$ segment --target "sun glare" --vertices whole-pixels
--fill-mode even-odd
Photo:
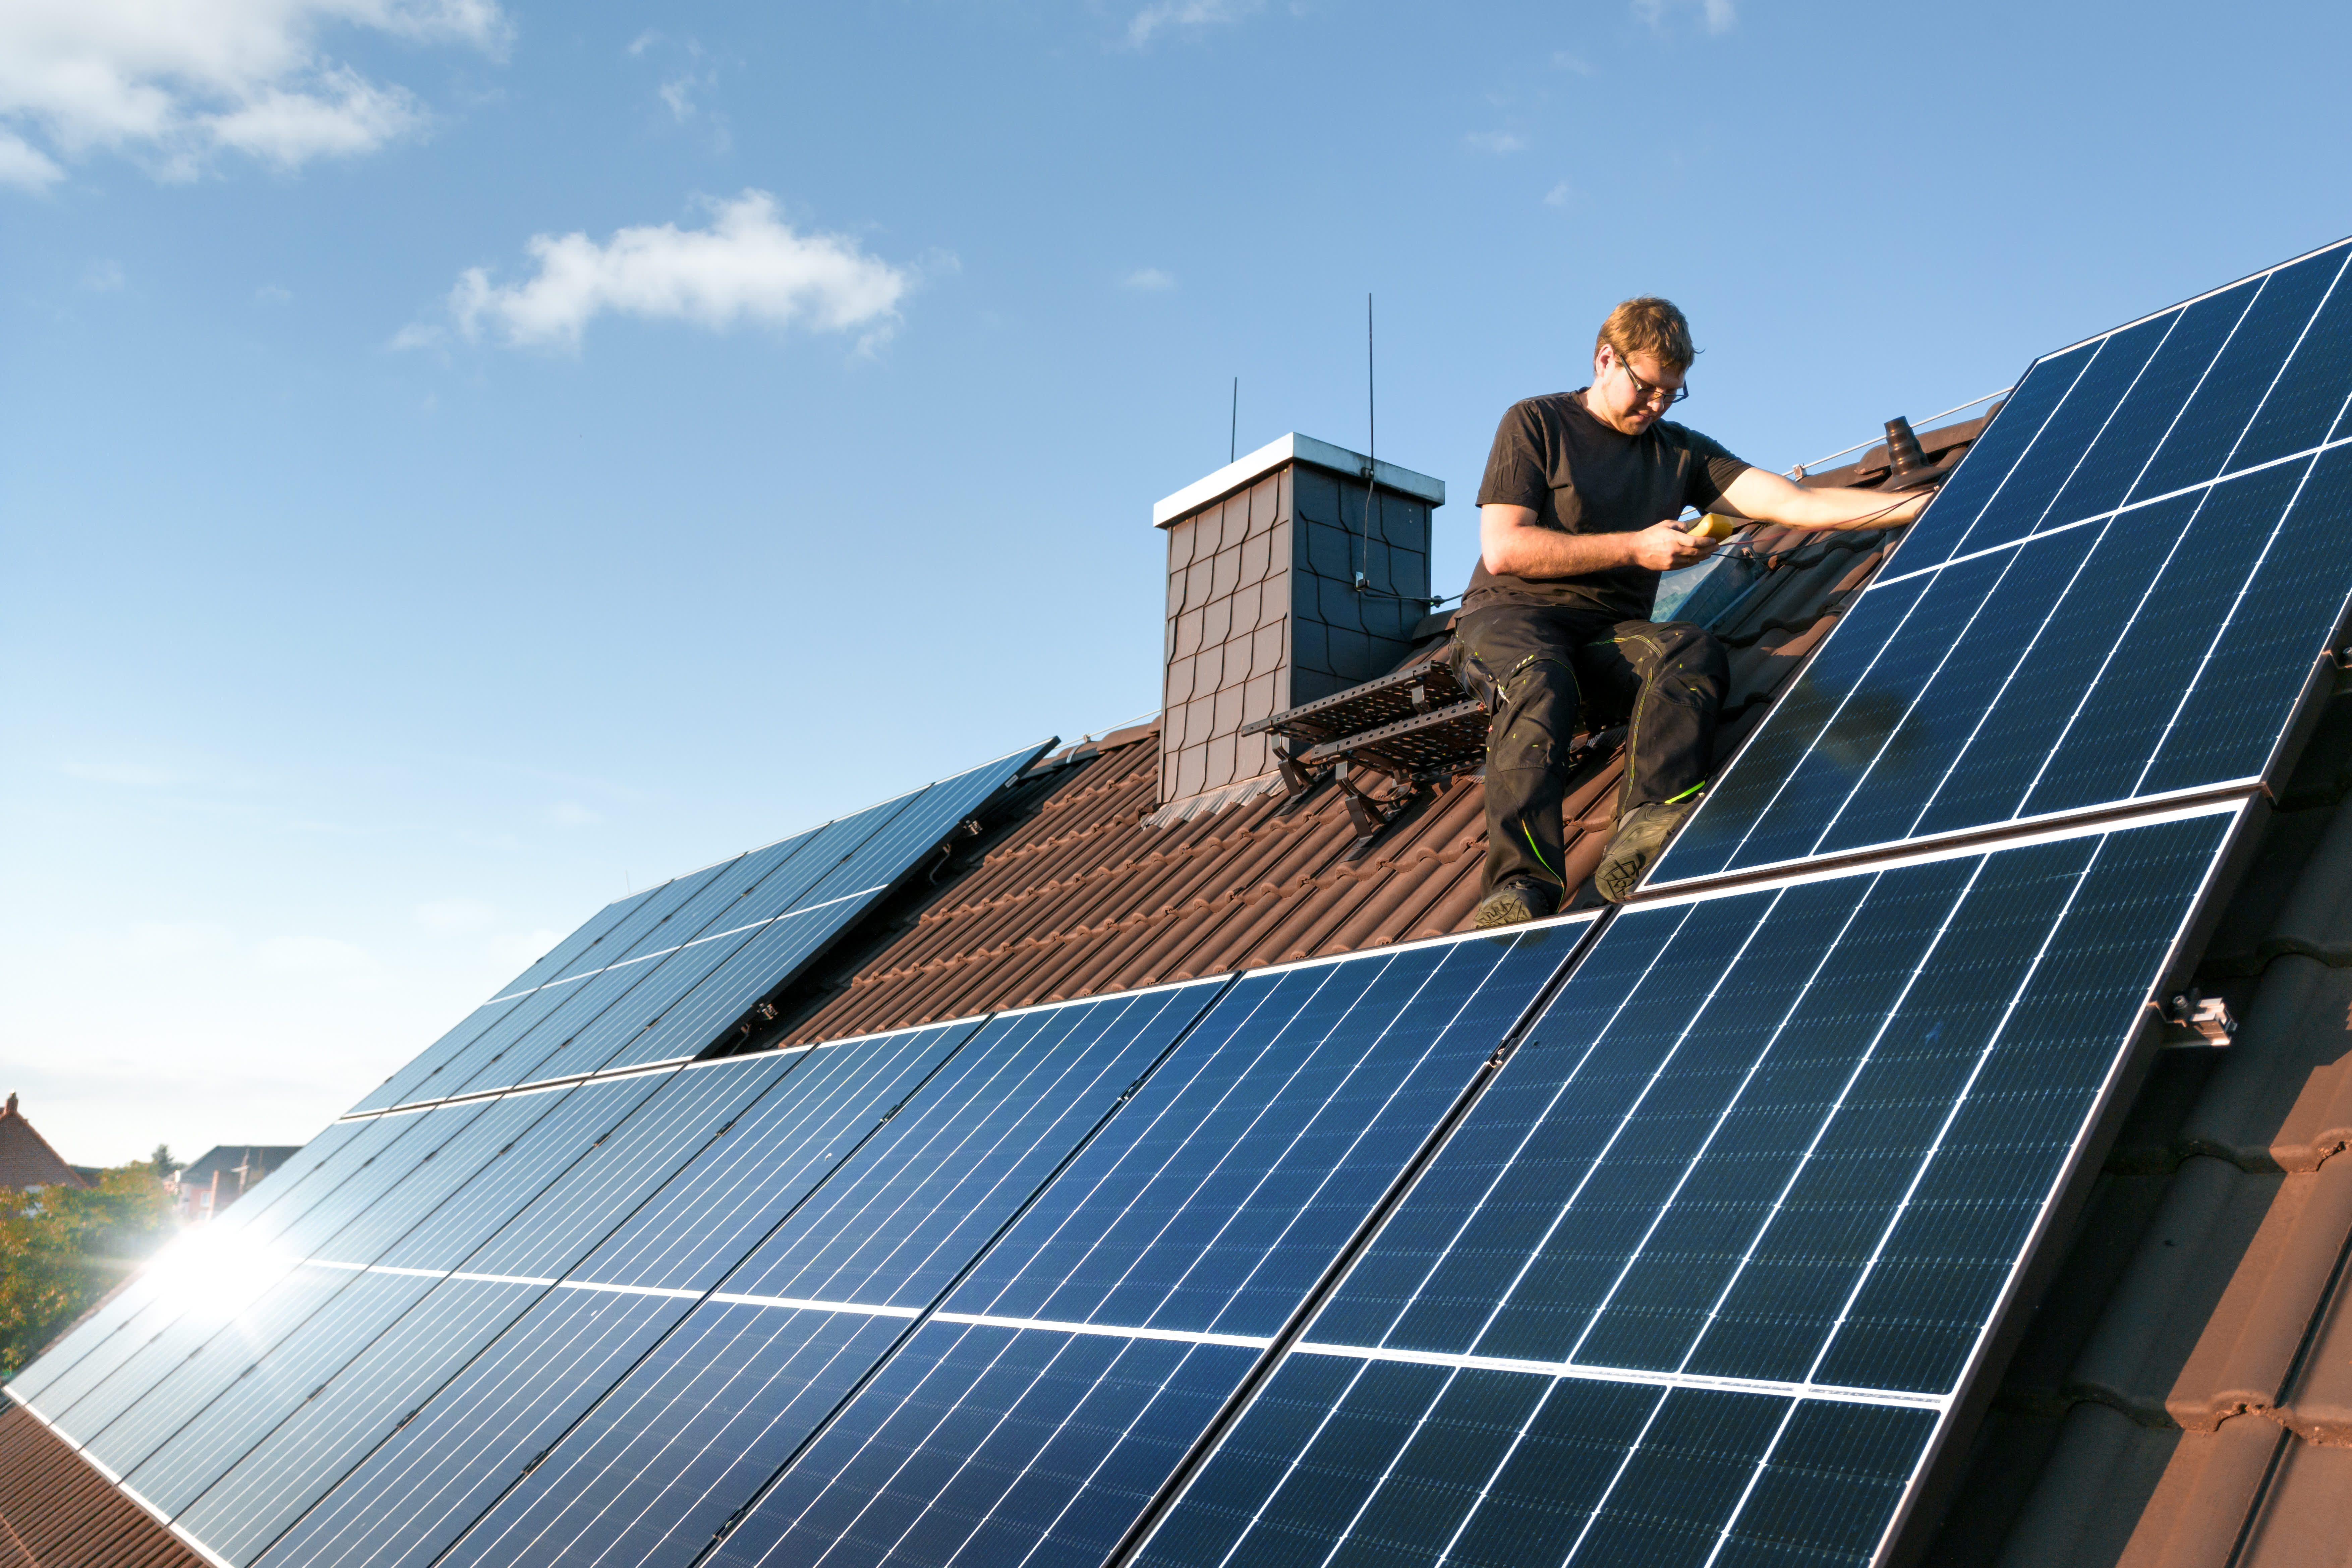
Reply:
[[[159,1296],[175,1304],[182,1310],[205,1310],[235,1316],[283,1276],[290,1262],[269,1247],[241,1229],[206,1226],[185,1232],[159,1253],[150,1267],[150,1278]]]

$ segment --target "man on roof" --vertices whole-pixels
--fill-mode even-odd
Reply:
[[[1474,920],[1484,929],[1549,916],[1565,897],[1563,806],[1568,753],[1582,709],[1629,723],[1614,827],[1592,878],[1602,899],[1622,902],[1701,798],[1712,769],[1717,716],[1727,687],[1727,661],[1717,639],[1695,625],[1650,619],[1660,573],[1702,561],[1717,545],[1675,520],[1688,506],[1802,529],[1879,528],[1910,521],[1925,504],[1927,489],[1892,499],[1878,491],[1805,489],[1743,461],[1707,437],[1661,416],[1688,394],[1684,380],[1696,354],[1684,314],[1667,300],[1644,296],[1618,304],[1597,333],[1590,386],[1517,402],[1503,416],[1479,491],[1481,551],[1455,627],[1459,668],[1491,710],[1486,775],[1486,891]]]

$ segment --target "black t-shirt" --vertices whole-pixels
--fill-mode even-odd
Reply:
[[[1639,436],[1627,436],[1601,423],[1585,409],[1580,390],[1522,400],[1507,411],[1498,428],[1477,499],[1478,504],[1508,504],[1533,509],[1539,526],[1570,533],[1633,531],[1677,516],[1686,505],[1706,510],[1720,499],[1724,489],[1750,466],[1703,434],[1661,419]],[[1652,610],[1659,573],[1633,565],[1559,578],[1532,578],[1490,574],[1482,560],[1475,569],[1462,605],[1465,612],[1504,603],[1602,609],[1621,619],[1646,619]]]

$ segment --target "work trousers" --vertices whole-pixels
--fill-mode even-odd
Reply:
[[[1580,729],[1599,730],[1629,721],[1624,775],[1618,804],[1620,817],[1639,805],[1680,798],[1703,785],[1711,768],[1717,715],[1729,684],[1727,659],[1715,637],[1689,623],[1617,620],[1604,611],[1504,604],[1465,614],[1455,623],[1457,668],[1491,711],[1485,784],[1487,888],[1521,876],[1565,887],[1562,807],[1570,743]]]

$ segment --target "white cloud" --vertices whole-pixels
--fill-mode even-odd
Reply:
[[[124,287],[126,275],[120,262],[110,259],[92,260],[84,269],[80,280],[80,287],[88,292],[116,292]]]
[[[277,284],[267,284],[257,289],[254,295],[257,302],[267,304],[282,304],[290,302],[293,297],[291,291],[283,286]]]
[[[1571,204],[1574,193],[1569,183],[1563,181],[1557,184],[1547,193],[1543,199],[1546,205],[1565,209]]]
[[[596,825],[604,820],[602,815],[589,807],[575,802],[562,800],[548,808],[547,818],[556,826],[563,827],[583,827]]]
[[[657,89],[658,95],[669,109],[675,120],[682,124],[695,114],[694,92],[708,83],[702,75],[688,73],[666,81]]]
[[[1497,155],[1514,153],[1524,150],[1527,144],[1523,138],[1512,133],[1497,132],[1468,134],[1465,138],[1465,143],[1475,148]]]
[[[1595,74],[1596,68],[1583,58],[1570,51],[1562,50],[1553,52],[1551,62],[1555,68],[1568,70],[1579,75],[1590,77]]]
[[[320,35],[333,26],[364,29],[421,43],[456,43],[496,54],[505,44],[509,26],[493,0],[7,0],[0,5],[0,182],[37,187],[62,175],[58,161],[104,149],[139,155],[164,178],[192,178],[216,152],[236,151],[288,168],[315,158],[366,153],[423,124],[425,112],[406,88],[372,82],[324,52]],[[37,149],[16,132],[38,133],[48,150]]]
[[[415,922],[426,931],[439,934],[464,934],[486,930],[495,921],[498,912],[495,907],[477,900],[457,898],[419,903],[412,910]]]
[[[43,189],[63,177],[63,170],[52,160],[13,133],[0,129],[0,184],[32,190]]]
[[[1141,47],[1163,29],[1193,29],[1234,22],[1259,9],[1258,0],[1158,0],[1139,12],[1130,21],[1126,40],[1132,47]]]
[[[800,233],[779,219],[773,196],[749,189],[738,199],[718,203],[709,229],[682,230],[673,224],[624,228],[601,245],[581,233],[534,236],[526,247],[539,263],[537,275],[517,285],[493,285],[487,268],[467,268],[448,298],[449,311],[467,339],[495,329],[509,344],[576,344],[589,321],[604,313],[686,321],[721,331],[743,321],[833,331],[866,328],[869,343],[887,332],[914,276],[865,252],[851,237]],[[394,346],[414,346],[429,339],[404,331]]]
[[[1707,33],[1720,35],[1737,25],[1736,0],[1695,0],[1701,20]],[[1664,29],[1669,11],[1683,9],[1688,0],[1633,0],[1633,12],[1654,28]]]
[[[1164,290],[1174,287],[1177,279],[1171,274],[1157,268],[1143,268],[1129,273],[1121,279],[1122,286],[1130,289],[1144,291]]]

